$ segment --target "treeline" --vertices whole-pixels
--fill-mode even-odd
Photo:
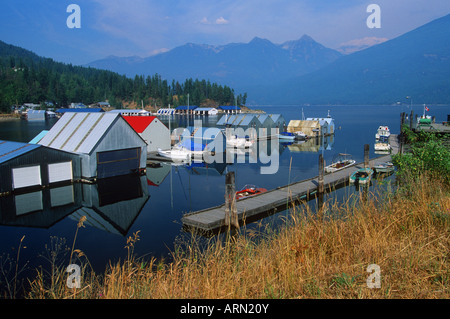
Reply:
[[[0,42],[0,112],[8,112],[13,105],[21,105],[25,103],[43,104],[48,101],[59,107],[64,107],[72,103],[80,102],[87,105],[108,100],[113,107],[120,108],[129,103],[136,103],[140,106],[142,102],[146,105],[161,107],[184,105],[188,103],[188,97],[190,105],[234,105],[236,101],[240,105],[245,104],[247,96],[243,94],[236,95],[233,89],[204,80],[187,79],[183,84],[176,81],[169,82],[157,74],[153,76],[137,76],[133,79],[113,72],[77,66],[56,62],[51,59],[39,57],[32,52]]]

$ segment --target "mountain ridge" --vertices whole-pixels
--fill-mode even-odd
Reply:
[[[133,62],[127,57],[120,59],[103,59],[91,62],[87,66],[113,71],[132,77],[136,75],[159,73],[165,78],[178,80],[188,78],[206,78],[214,82],[232,86],[243,90],[250,85],[263,85],[288,79],[294,76],[305,74],[318,69],[343,56],[338,51],[327,48],[313,40],[310,36],[305,35],[297,40],[287,41],[281,44],[276,44],[264,38],[255,37],[247,43],[231,43],[223,45],[216,45],[187,43],[168,51]]]

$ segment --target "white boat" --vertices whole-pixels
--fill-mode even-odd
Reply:
[[[388,139],[390,135],[390,131],[388,126],[379,126],[379,127],[376,134],[375,133],[375,138],[377,141],[382,138],[384,138]]]
[[[381,163],[373,167],[374,171],[377,173],[389,173],[393,171],[394,171],[395,168],[392,162],[383,162],[385,163]]]
[[[389,143],[381,142],[377,142],[376,144],[375,142],[374,149],[376,151],[380,151],[387,152],[391,151],[391,147]]]
[[[330,173],[338,171],[351,166],[355,164],[357,162],[356,161],[352,159],[350,154],[347,154],[341,153],[331,162],[333,163],[329,165],[324,168],[326,173]]]
[[[158,154],[163,157],[172,159],[174,161],[187,161],[191,158],[191,153],[183,149],[174,148],[170,150],[162,150],[158,147]]]
[[[235,135],[235,136],[228,137],[226,142],[227,146],[229,146],[239,148],[249,148],[253,145],[253,141],[251,140],[249,140],[243,137],[239,137]]]
[[[297,139],[302,140],[304,140],[308,138],[308,137],[304,132],[300,131],[298,131],[294,132],[294,133]]]

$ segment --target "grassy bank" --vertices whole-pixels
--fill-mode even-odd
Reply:
[[[63,268],[53,270],[51,278],[41,271],[32,283],[28,298],[450,298],[450,196],[449,185],[442,180],[423,175],[406,184],[394,193],[372,194],[358,200],[352,197],[346,202],[340,204],[328,202],[319,213],[314,214],[305,206],[294,207],[285,227],[277,230],[261,229],[257,235],[255,231],[245,231],[224,241],[212,239],[205,249],[195,239],[173,252],[173,262],[138,259],[133,252],[135,245],[139,245],[139,234],[130,237],[126,245],[128,259],[112,265],[101,275],[96,275],[89,271],[88,259],[79,251],[72,251],[84,262],[81,289],[70,289],[66,287],[67,274]],[[368,289],[366,281],[370,274],[366,268],[372,264],[377,264],[381,269],[380,288]]]

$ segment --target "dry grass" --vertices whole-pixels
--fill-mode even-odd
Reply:
[[[104,275],[97,276],[87,273],[83,279],[83,287],[77,291],[47,287],[42,276],[33,281],[29,298],[210,298],[444,298],[449,298],[450,267],[450,194],[448,185],[422,178],[397,192],[374,196],[356,201],[350,199],[345,204],[327,203],[318,214],[313,214],[305,205],[295,208],[285,226],[278,230],[243,231],[238,235],[223,241],[212,239],[205,249],[194,240],[173,252],[173,262],[151,260],[145,262],[134,257],[132,249],[139,242],[138,234],[130,238],[127,247],[129,254],[128,260],[110,266]],[[366,270],[371,263],[381,267],[381,288],[369,289],[366,282],[369,274]]]

